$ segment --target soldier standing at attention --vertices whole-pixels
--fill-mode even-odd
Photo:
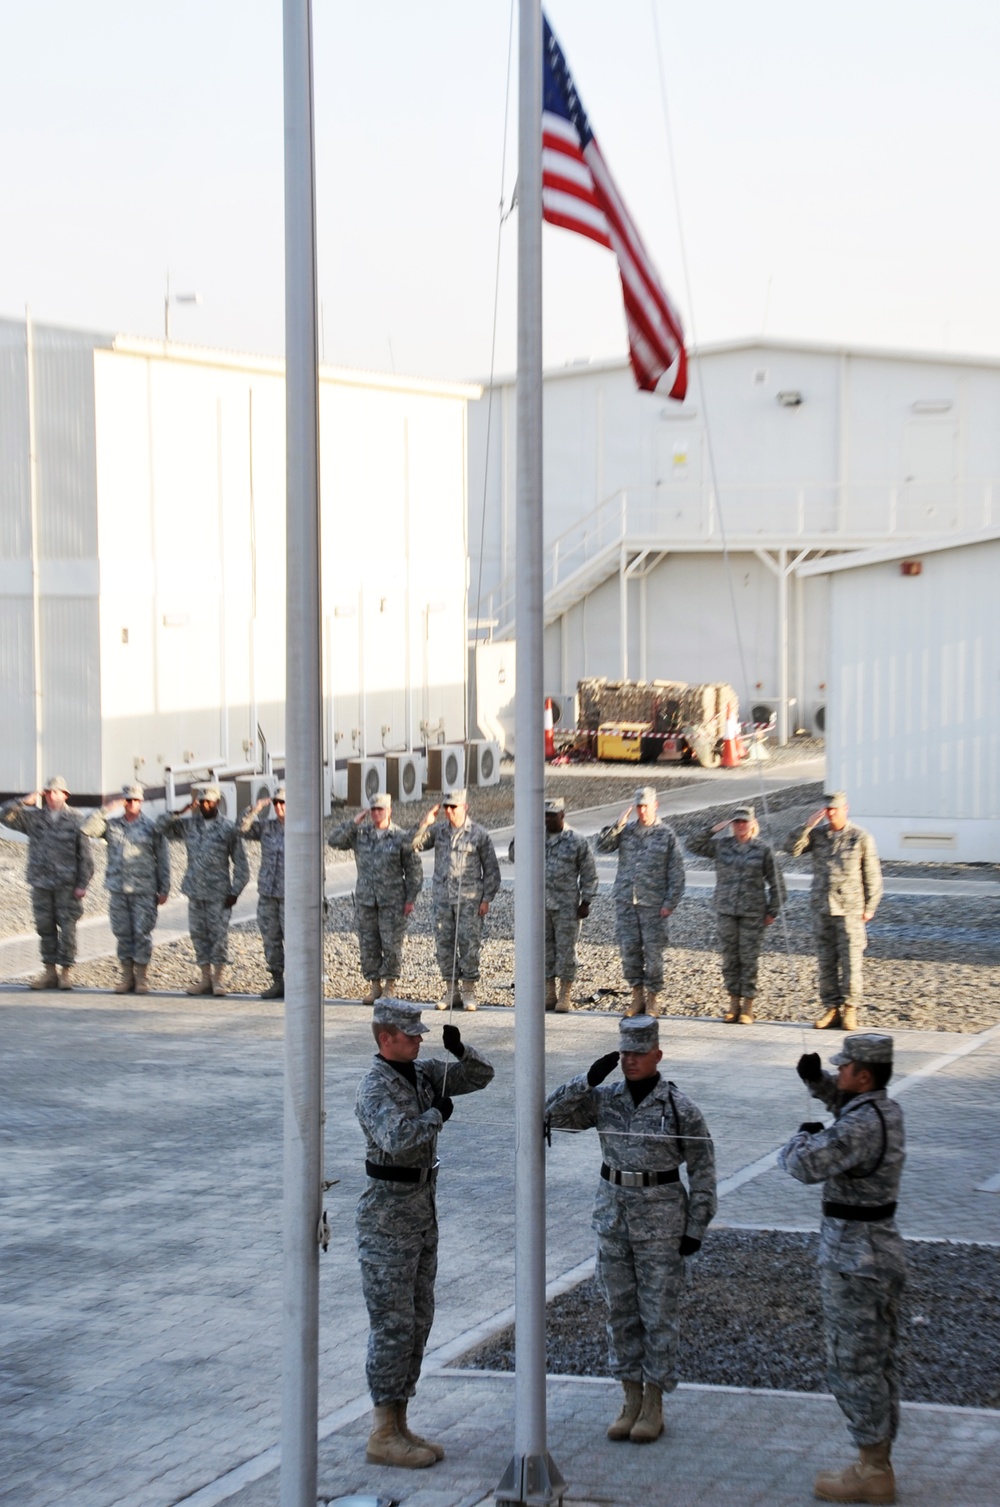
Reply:
[[[328,845],[336,849],[354,849],[357,871],[355,905],[362,973],[369,985],[361,1003],[371,1005],[383,994],[395,997],[402,969],[402,952],[407,923],[423,884],[422,864],[413,851],[409,833],[391,822],[392,795],[381,793],[373,796],[369,810],[363,810],[329,834]]]
[[[255,841],[261,844],[261,860],[258,878],[257,922],[261,935],[267,967],[272,977],[272,984],[260,994],[263,999],[284,999],[284,872],[285,850],[285,786],[277,787],[272,797],[263,797],[245,811],[239,823],[239,829],[244,841]],[[260,814],[269,804],[273,810],[271,819],[260,820]]]
[[[0,823],[28,837],[27,883],[31,888],[33,914],[39,939],[43,973],[29,982],[32,989],[72,989],[72,968],[76,957],[76,924],[83,911],[83,899],[95,867],[89,843],[82,834],[82,817],[68,806],[68,786],[63,776],[50,777],[42,794],[36,791],[8,801],[0,809]]]
[[[466,790],[460,788],[443,796],[442,801],[427,813],[412,836],[415,853],[434,846],[433,900],[436,955],[445,988],[437,1007],[441,1011],[453,1004],[474,1011],[477,1007],[476,985],[480,971],[480,951],[483,920],[502,882],[493,842],[485,828],[469,819]],[[443,807],[446,819],[437,823],[437,814]]]
[[[157,820],[157,828],[172,840],[184,841],[188,865],[181,888],[189,903],[189,929],[201,975],[185,991],[190,995],[226,995],[225,974],[230,912],[249,879],[249,864],[237,825],[220,813],[221,790],[215,785],[205,785],[180,813],[166,813]]]
[[[814,1495],[821,1500],[835,1502],[894,1503],[895,1484],[890,1455],[900,1418],[897,1356],[899,1303],[906,1279],[905,1249],[894,1219],[906,1147],[903,1114],[885,1090],[892,1074],[893,1042],[889,1034],[859,1033],[845,1037],[841,1051],[830,1060],[839,1069],[836,1077],[822,1070],[818,1053],[801,1055],[796,1069],[810,1093],[836,1115],[827,1129],[819,1122],[805,1122],[779,1153],[779,1164],[801,1183],[824,1183],[819,1258],[829,1388],[843,1413],[860,1457],[840,1472],[822,1472],[815,1478]]]
[[[659,819],[657,795],[652,787],[642,787],[635,792],[636,821],[628,822],[633,808],[629,807],[614,824],[602,830],[597,840],[597,850],[603,853],[618,852],[618,867],[612,894],[616,907],[616,930],[624,974],[632,987],[632,998],[625,1015],[634,1016],[645,1011],[654,1016],[659,1015],[659,997],[664,981],[664,951],[668,941],[667,919],[677,907],[684,893],[685,875],[680,845],[673,830]]]
[[[620,1051],[601,1057],[584,1073],[550,1093],[545,1110],[552,1127],[570,1130],[597,1128],[604,1160],[593,1213],[593,1226],[597,1232],[597,1276],[608,1305],[609,1360],[612,1374],[623,1382],[624,1398],[621,1411],[608,1430],[609,1439],[653,1442],[663,1431],[662,1394],[677,1387],[678,1301],[684,1282],[684,1260],[698,1251],[717,1205],[714,1152],[706,1121],[694,1103],[661,1075],[658,1021],[650,1016],[623,1018],[619,1028]],[[625,1081],[604,1084],[620,1060]],[[685,1192],[678,1169],[685,1162],[690,1192]]]
[[[116,940],[121,976],[114,993],[149,993],[147,972],[152,950],[152,932],[156,925],[158,907],[166,903],[170,888],[170,859],[167,841],[152,819],[143,812],[144,792],[141,784],[133,783],[123,786],[122,797],[107,804],[83,823],[82,832],[89,838],[105,840],[107,847],[105,887],[109,893],[109,921]]]
[[[729,1009],[724,1018],[726,1023],[753,1024],[760,955],[766,930],[775,920],[785,899],[784,883],[771,846],[759,839],[759,828],[753,806],[739,807],[732,816],[710,827],[700,835],[687,839],[692,854],[714,859],[716,874],[715,903],[722,954],[723,980],[729,996]]]
[[[814,867],[811,894],[822,1012],[813,1025],[818,1029],[832,1028],[857,1029],[857,1011],[863,992],[862,963],[866,942],[866,924],[874,915],[883,893],[882,874],[875,843],[870,833],[848,821],[848,803],[844,791],[825,794],[824,804],[804,825],[790,833],[784,847],[794,858],[807,851]]]
[[[453,1111],[453,1097],[486,1088],[495,1070],[478,1051],[463,1043],[458,1027],[445,1025],[442,1042],[456,1061],[418,1060],[421,1036],[427,1032],[418,1005],[385,998],[376,1004],[371,1023],[378,1049],[372,1067],[358,1088],[355,1112],[365,1136],[367,1182],[357,1209],[357,1233],[363,1290],[370,1321],[366,1374],[375,1412],[365,1458],[371,1463],[420,1468],[445,1457],[443,1448],[410,1432],[406,1410],[416,1387],[427,1337],[433,1320],[438,1237],[435,1191],[438,1135]]]
[[[589,915],[590,906],[599,891],[595,859],[586,838],[565,825],[565,803],[562,797],[545,799],[544,814],[546,835],[545,846],[545,1009],[564,1013],[570,1010],[572,985],[577,973],[576,947],[581,921]],[[508,851],[509,862],[514,863],[515,843],[512,838]]]

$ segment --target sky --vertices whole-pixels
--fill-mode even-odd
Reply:
[[[992,0],[842,0],[836,5],[807,0],[548,0],[547,11],[605,155],[693,343],[754,336],[1000,355],[1000,208],[996,164],[1000,127],[1000,7]],[[113,332],[162,336],[165,282],[202,300],[172,310],[174,339],[278,355],[284,349],[281,0],[35,0],[0,8],[0,314]],[[516,347],[516,212],[499,225],[516,179],[516,76],[507,84],[512,0],[314,0],[318,248],[322,355],[329,363],[457,379],[513,370]],[[566,230],[544,229],[544,363],[623,357],[627,349],[614,257]]]

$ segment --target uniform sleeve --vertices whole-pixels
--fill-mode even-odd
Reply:
[[[716,857],[716,835],[710,827],[702,832],[685,838],[686,846],[691,853],[697,856],[712,859]]]
[[[369,1089],[366,1080],[360,1085],[355,1107],[356,1116],[370,1141],[384,1153],[391,1156],[428,1146],[433,1147],[444,1121],[440,1111],[431,1108],[414,1115],[406,1115],[394,1101],[383,1093],[377,1093]]]
[[[80,823],[77,830],[76,847],[77,859],[75,888],[86,889],[94,873],[94,858],[89,838],[83,833],[83,824]]]
[[[779,1152],[779,1165],[800,1182],[810,1184],[822,1182],[830,1177],[863,1165],[871,1159],[872,1122],[870,1116],[858,1111],[838,1120],[815,1135],[799,1130]]]
[[[873,916],[883,895],[883,883],[881,867],[874,838],[867,831],[863,837],[861,857],[862,861],[862,882],[865,900],[865,912]]]
[[[401,859],[404,876],[405,896],[405,903],[414,904],[421,891],[423,886],[423,869],[419,856],[414,850],[412,844],[407,840],[401,848]]]
[[[680,1128],[684,1146],[684,1155],[688,1173],[689,1190],[688,1211],[685,1234],[701,1241],[717,1209],[716,1173],[714,1147],[706,1121],[700,1111],[689,1102],[680,1107]]]
[[[261,841],[261,824],[252,805],[244,811],[239,821],[238,828],[244,840]]]
[[[488,903],[492,902],[501,887],[501,876],[498,861],[493,843],[488,833],[484,831],[479,842],[479,851],[483,877],[484,900]]]
[[[29,819],[25,813],[37,808],[25,807],[20,798],[15,798],[6,802],[0,809],[0,821],[6,826],[25,835],[30,835],[31,828]]]
[[[102,839],[106,837],[108,823],[103,811],[99,810],[94,812],[83,822],[81,830],[86,837],[96,840]]]
[[[793,857],[799,856],[807,850],[811,844],[813,829],[806,823],[792,830],[788,835],[784,844],[784,850]]]
[[[686,882],[683,859],[680,843],[671,832],[671,841],[667,860],[666,889],[663,906],[674,911],[682,898],[685,890]]]
[[[578,847],[578,860],[577,858],[580,897],[580,903],[589,905],[596,898],[599,888],[598,874],[595,859],[589,843],[586,838],[582,838]]]
[[[356,848],[358,827],[352,818],[333,829],[327,839],[327,845],[335,849],[344,850]]]
[[[153,840],[154,857],[157,880],[157,894],[169,894],[171,879],[171,868],[169,846],[163,834],[158,831],[154,831]]]
[[[785,902],[787,897],[784,879],[773,849],[768,845],[765,850],[763,866],[763,875],[767,891],[766,913],[771,916],[777,916]]]
[[[597,851],[608,853],[617,851],[620,843],[621,835],[626,824],[624,818],[620,818],[617,822],[602,829],[596,840]]]
[[[171,840],[179,840],[184,838],[186,818],[178,814],[166,812],[156,819],[156,830]]]
[[[588,1129],[597,1125],[598,1097],[596,1090],[589,1085],[586,1074],[582,1074],[550,1092],[545,1103],[545,1116],[556,1129]]]
[[[433,1058],[420,1060],[425,1076],[430,1080],[436,1093],[443,1091],[451,1098],[485,1089],[493,1079],[495,1070],[485,1057],[469,1044],[464,1042],[465,1052],[461,1059],[445,1060]]]
[[[233,869],[232,893],[239,895],[248,884],[250,876],[248,859],[245,847],[239,830],[234,826],[230,838],[230,854],[232,859]]]
[[[414,852],[418,853],[435,845],[437,839],[438,823],[433,823],[426,828],[415,827],[407,837]]]

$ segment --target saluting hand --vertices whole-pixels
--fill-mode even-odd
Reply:
[[[613,1051],[596,1060],[591,1066],[587,1073],[588,1085],[592,1087],[599,1085],[615,1070],[620,1060],[620,1055],[619,1051]]]

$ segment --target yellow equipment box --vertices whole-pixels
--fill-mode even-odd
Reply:
[[[642,739],[649,733],[650,727],[649,723],[627,722],[623,723],[604,723],[597,729],[597,759],[631,762],[640,762],[642,753]]]

